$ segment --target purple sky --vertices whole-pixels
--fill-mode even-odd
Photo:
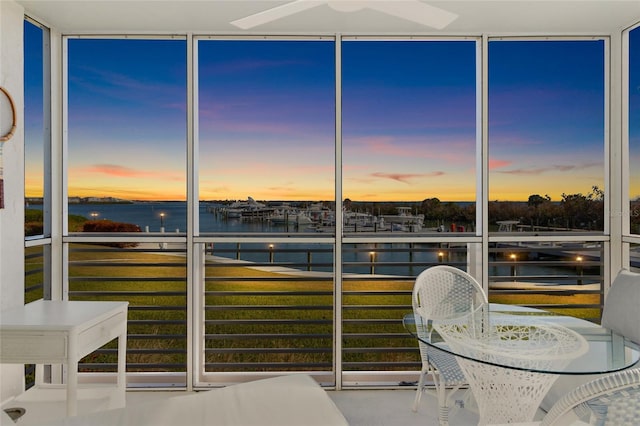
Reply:
[[[331,41],[225,41],[203,40],[198,43],[200,199],[334,199],[335,73],[334,46]],[[343,196],[359,201],[418,201],[432,196],[449,201],[475,200],[476,152],[475,45],[472,41],[428,42],[344,41],[342,51]],[[69,195],[110,196],[135,199],[186,199],[186,42],[182,40],[106,40],[69,39]],[[588,193],[593,185],[604,186],[603,41],[524,42],[496,41],[489,44],[489,119],[490,199],[519,200],[537,192],[559,201],[561,193]],[[27,23],[25,45],[27,140],[37,140],[41,113],[38,108],[38,34]],[[632,68],[630,88],[631,155],[638,161],[640,146],[640,51],[639,29],[632,34]],[[39,192],[28,176],[37,177],[39,153],[29,148],[27,158],[27,194]],[[640,195],[638,173],[632,169],[632,194]]]

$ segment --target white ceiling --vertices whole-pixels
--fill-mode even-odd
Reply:
[[[370,9],[353,12],[339,12],[325,4],[258,26],[250,30],[240,30],[229,22],[292,1],[288,0],[134,0],[130,1],[102,0],[15,0],[23,6],[28,15],[63,33],[186,33],[261,34],[315,33],[410,34],[549,34],[553,35],[574,34],[591,34],[600,35],[613,33],[640,21],[640,0],[459,0],[421,1],[459,15],[457,19],[444,29],[438,30]],[[391,1],[399,5],[403,0],[370,0],[375,1]]]

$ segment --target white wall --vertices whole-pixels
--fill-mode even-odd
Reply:
[[[24,9],[12,0],[1,0],[0,5],[0,85],[10,93],[16,106],[18,127],[12,139],[2,144],[5,208],[0,210],[0,308],[4,309],[24,303],[24,139],[23,58],[23,35]],[[24,385],[22,365],[0,365],[0,403],[13,396],[23,391]]]

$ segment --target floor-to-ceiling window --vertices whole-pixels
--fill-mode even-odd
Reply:
[[[68,282],[60,289],[71,300],[129,300],[128,372],[144,372],[147,381],[155,373],[163,373],[167,376],[161,383],[185,384],[187,357],[187,277],[184,236],[186,226],[187,76],[185,39],[87,38],[68,38],[66,88],[68,110],[66,134],[67,221],[69,240]],[[90,371],[113,370],[115,366],[115,349],[109,345],[84,360],[83,369]]]
[[[391,383],[410,378],[421,362],[399,320],[411,310],[410,295],[415,276],[431,265],[445,262],[482,277],[483,256],[489,257],[488,289],[493,300],[541,306],[571,303],[545,294],[550,284],[584,298],[587,309],[571,312],[590,319],[598,316],[608,240],[602,206],[606,199],[605,156],[606,41],[600,40],[490,40],[488,55],[488,141],[480,140],[480,41],[473,38],[439,39],[363,38],[203,38],[66,38],[67,150],[65,156],[68,278],[58,290],[69,299],[129,300],[130,306],[128,371],[139,381],[184,386],[191,359],[196,385],[236,381],[273,372],[312,371],[322,383],[333,384],[342,372],[344,386],[380,382],[379,371]],[[113,370],[114,349],[107,346],[83,361],[85,370]],[[483,234],[480,210],[488,200],[488,236]],[[484,146],[488,147],[488,171],[480,167]],[[189,93],[190,59],[194,67],[193,93]],[[482,192],[483,175],[488,175],[488,195]],[[193,140],[187,135],[193,118]]]
[[[629,32],[629,79],[628,86],[629,94],[628,119],[629,127],[628,131],[629,143],[629,196],[631,203],[630,209],[631,213],[631,223],[630,232],[633,234],[640,234],[640,168],[636,166],[640,163],[640,28],[635,28]]]
[[[25,164],[25,237],[28,246],[25,251],[25,301],[29,302],[41,298],[47,294],[49,276],[46,266],[49,260],[50,242],[47,238],[51,236],[50,209],[50,186],[51,178],[48,174],[50,157],[50,136],[47,132],[49,128],[49,119],[47,97],[49,75],[44,66],[48,64],[48,30],[31,20],[24,20],[24,73],[25,101],[24,122],[25,136],[24,140]]]
[[[199,378],[202,382],[238,380],[230,373],[238,374],[290,371],[315,371],[319,381],[334,384],[334,286],[333,271],[335,222],[335,45],[333,38],[247,39],[202,38],[197,41],[197,111],[198,131],[197,170],[200,237],[196,249],[202,256],[204,268],[196,285],[202,301],[201,324],[198,328]]]
[[[629,232],[636,237],[640,234],[640,169],[638,165],[640,161],[640,26],[628,31],[628,74],[629,78],[628,85],[628,153],[629,221]],[[640,267],[640,244],[636,238],[636,242],[630,244],[629,257],[629,267],[637,271]]]
[[[25,278],[24,299],[26,303],[43,298],[50,298],[51,268],[51,171],[50,118],[49,89],[50,85],[49,58],[49,30],[35,21],[25,18],[24,25],[24,102],[25,210],[24,226],[25,246]],[[35,376],[35,365],[25,365],[25,383],[27,388],[34,384]]]
[[[605,193],[606,189],[604,160],[607,147],[605,129],[606,70],[605,40],[592,39],[578,40],[555,39],[544,40],[495,39],[489,42],[488,63],[488,107],[489,111],[488,170],[489,229],[497,242],[491,244],[489,262],[490,290],[502,301],[524,294],[526,303],[548,306],[571,304],[571,300],[579,297],[586,310],[570,310],[574,314],[599,320],[604,270]],[[552,297],[535,282],[543,282],[570,292],[572,297]]]
[[[403,382],[402,373],[420,364],[416,354],[405,349],[412,346],[397,319],[411,309],[411,292],[416,275],[429,266],[444,262],[474,273],[479,272],[472,265],[477,246],[464,239],[476,235],[477,159],[477,40],[472,38],[442,39],[344,37],[341,46],[341,84],[342,130],[341,136],[343,213],[342,276],[342,350],[343,384],[347,386],[376,381],[374,371],[385,370],[389,381]]]

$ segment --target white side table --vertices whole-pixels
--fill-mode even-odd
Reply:
[[[66,407],[68,416],[77,415],[78,371],[78,363],[80,359],[114,339],[118,337],[118,363],[116,392],[119,405],[124,406],[126,386],[126,347],[128,302],[56,301],[39,300],[23,306],[5,310],[0,313],[0,363],[37,364],[66,364]]]

